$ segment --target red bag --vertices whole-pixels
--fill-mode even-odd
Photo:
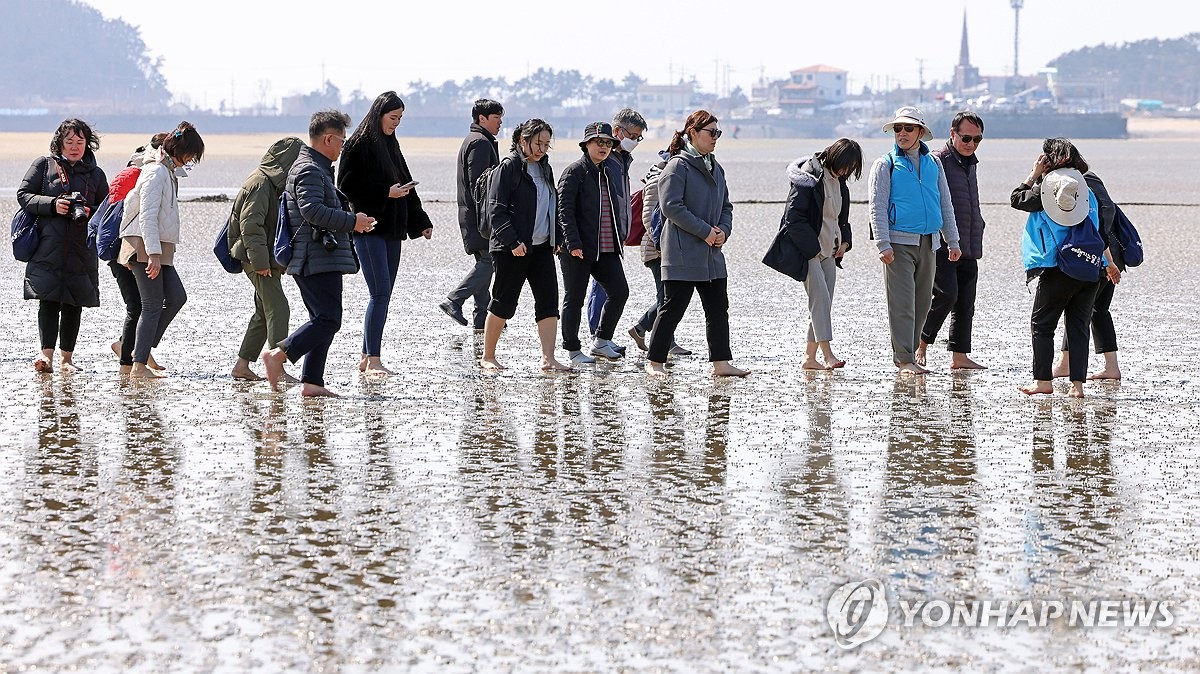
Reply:
[[[631,207],[631,221],[629,229],[629,233],[624,242],[624,246],[640,246],[642,240],[646,232],[643,222],[642,212],[643,206],[643,190],[640,189],[633,193],[630,199]]]

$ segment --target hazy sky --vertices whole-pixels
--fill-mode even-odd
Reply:
[[[232,95],[237,106],[319,88],[323,74],[346,93],[359,87],[370,97],[388,89],[404,90],[410,81],[461,81],[473,75],[504,76],[512,81],[539,67],[577,69],[586,74],[619,80],[631,70],[657,84],[693,74],[705,89],[748,88],[760,75],[780,79],[792,70],[823,62],[849,71],[849,89],[857,93],[865,84],[917,86],[923,61],[924,81],[949,81],[957,62],[964,9],[967,15],[971,60],[985,75],[1012,72],[1014,15],[1010,0],[824,0],[799,2],[782,0],[598,2],[470,1],[437,0],[382,2],[375,0],[209,0],[189,4],[156,0],[84,0],[108,17],[119,17],[139,28],[152,54],[163,59],[163,71],[175,96],[212,108]],[[1186,0],[1026,0],[1020,14],[1020,70],[1033,73],[1059,54],[1080,47],[1155,38],[1175,38],[1200,30],[1200,4]]]

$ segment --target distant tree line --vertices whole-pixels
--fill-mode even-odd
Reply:
[[[1200,33],[1192,33],[1176,39],[1149,39],[1117,45],[1102,45],[1082,48],[1062,54],[1047,64],[1058,69],[1058,77],[1064,80],[1104,82],[1118,98],[1133,98],[1156,99],[1173,105],[1193,106],[1200,102]]]
[[[150,59],[138,29],[120,20],[106,20],[97,10],[74,0],[3,0],[0,4],[0,86],[0,108],[41,108],[85,114],[132,111],[151,113],[164,112],[172,99],[158,61]]]

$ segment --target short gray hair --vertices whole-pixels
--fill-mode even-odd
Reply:
[[[647,129],[647,124],[644,118],[636,111],[630,108],[625,108],[616,113],[613,118],[613,124],[627,129],[631,127],[636,127],[644,131]]]

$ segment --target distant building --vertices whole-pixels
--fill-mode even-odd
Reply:
[[[847,71],[830,66],[818,64],[790,72],[788,79],[773,81],[761,80],[751,88],[751,107],[789,116],[805,116],[815,114],[819,109],[844,103],[847,98]]]
[[[964,8],[959,63],[956,65],[953,80],[954,93],[961,94],[978,86],[981,82],[978,68],[970,64],[966,12]]]
[[[682,83],[675,85],[652,85],[644,84],[637,87],[635,108],[645,117],[655,119],[676,118],[682,113],[689,111],[695,92],[694,83]]]

